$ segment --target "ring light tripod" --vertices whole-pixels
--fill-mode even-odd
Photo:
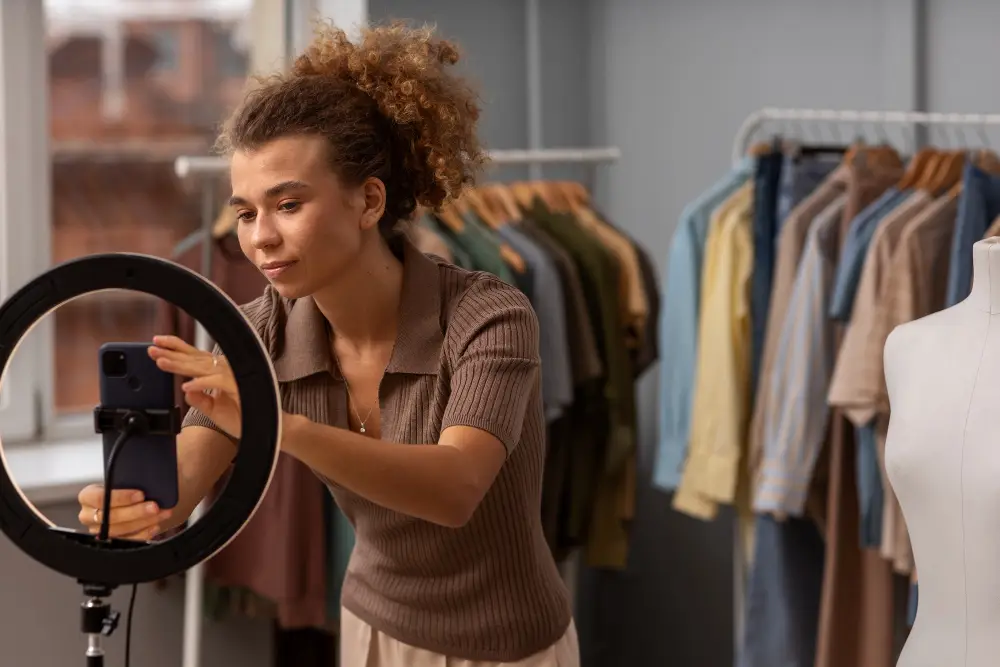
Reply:
[[[114,632],[119,616],[106,601],[117,586],[150,582],[181,572],[213,556],[233,539],[253,515],[265,493],[278,460],[281,423],[277,383],[267,350],[238,307],[207,279],[179,265],[156,257],[125,253],[92,255],[60,264],[26,284],[0,306],[0,382],[20,341],[40,319],[62,304],[81,295],[116,288],[145,292],[176,305],[202,324],[224,352],[236,377],[242,409],[242,439],[233,463],[230,482],[201,519],[174,537],[153,544],[89,535],[54,526],[35,511],[12,478],[0,447],[0,530],[29,557],[52,570],[78,580],[87,599],[82,606],[82,629],[88,640],[86,655],[88,667],[102,667],[104,654],[102,638]],[[125,411],[112,406],[98,406],[94,414],[97,433],[112,429],[121,433],[114,450],[127,446],[127,438],[140,433],[176,433],[179,429],[180,411]],[[109,456],[106,485],[110,493],[115,454]]]

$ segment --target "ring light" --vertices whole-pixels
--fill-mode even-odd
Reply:
[[[179,264],[151,256],[127,253],[113,253],[88,256],[60,264],[26,284],[0,306],[0,387],[9,362],[22,339],[44,316],[70,300],[89,293],[117,288],[148,293],[178,306],[203,325],[224,352],[235,375],[242,409],[242,434],[229,481],[214,503],[198,521],[172,538],[150,544],[116,539],[101,541],[91,535],[60,528],[36,513],[12,478],[0,447],[0,530],[30,558],[55,571],[78,580],[96,598],[118,586],[155,581],[186,570],[216,554],[234,538],[253,515],[266,492],[278,460],[281,424],[278,387],[271,360],[259,336],[233,301],[205,278]]]

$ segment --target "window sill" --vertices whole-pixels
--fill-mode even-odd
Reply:
[[[89,484],[100,482],[103,478],[103,457],[101,439],[94,437],[70,440],[42,441],[13,444],[3,450],[8,470],[14,481],[34,505],[47,505],[75,501],[81,488]]]

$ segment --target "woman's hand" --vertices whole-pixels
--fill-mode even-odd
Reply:
[[[151,540],[163,531],[165,522],[172,516],[172,509],[162,510],[153,502],[145,502],[142,491],[113,489],[111,496],[111,513],[109,517],[109,537],[145,541]],[[78,496],[81,509],[78,517],[81,524],[87,528],[91,534],[98,534],[104,515],[104,486],[97,484],[86,486]]]
[[[187,403],[202,412],[224,431],[236,439],[240,438],[241,426],[241,410],[237,385],[234,374],[225,358],[199,349],[174,336],[155,336],[148,353],[160,369],[190,379],[182,385]]]

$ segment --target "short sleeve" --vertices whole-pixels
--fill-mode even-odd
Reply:
[[[494,278],[478,278],[468,289],[455,309],[447,325],[446,343],[451,367],[450,396],[442,419],[441,430],[458,425],[474,427],[489,432],[502,442],[509,456],[520,440],[526,412],[532,401],[540,401],[539,384],[539,327],[536,314],[526,296],[518,290]]]
[[[264,295],[245,305],[241,305],[240,309],[263,340],[270,350],[273,346],[270,341],[273,337],[275,305],[276,297],[272,289],[268,288]],[[236,442],[238,441],[223,430],[203,413],[195,408],[190,407],[182,422],[182,429],[191,426],[199,426],[211,429]],[[221,354],[221,349],[217,343],[213,348],[213,354]]]

